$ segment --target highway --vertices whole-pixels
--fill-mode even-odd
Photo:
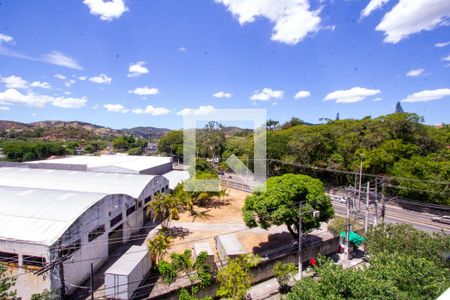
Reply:
[[[409,224],[413,225],[416,228],[424,231],[431,232],[438,232],[442,230],[447,234],[450,234],[450,225],[431,221],[431,217],[437,216],[433,214],[417,212],[400,208],[396,206],[386,205],[385,221],[386,223]],[[332,201],[336,216],[346,217],[346,204],[338,201]],[[375,219],[375,214],[374,207],[370,205],[369,210],[369,220],[370,224],[373,224]],[[365,206],[362,202],[360,209],[361,209],[360,216],[363,217],[365,216]],[[382,221],[381,220],[380,216],[381,214],[379,208],[378,210],[378,222]],[[364,225],[364,219],[359,219],[360,223]]]

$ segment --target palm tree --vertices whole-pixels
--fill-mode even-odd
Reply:
[[[163,227],[169,227],[171,221],[178,218],[179,211],[182,206],[179,199],[176,195],[168,194],[156,194],[155,199],[148,204],[147,209],[147,214],[151,214],[154,222],[160,218],[166,218],[166,225],[162,224]]]

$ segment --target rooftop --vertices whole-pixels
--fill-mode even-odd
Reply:
[[[128,275],[132,272],[143,258],[148,255],[148,248],[145,246],[141,246],[133,245],[128,249],[126,253],[119,258],[109,269],[105,271],[105,274],[109,274]]]
[[[0,168],[0,186],[17,187],[33,189],[43,189],[82,192],[89,192],[109,194],[126,194],[135,198],[139,197],[146,187],[154,178],[160,176],[148,175],[120,174],[110,173],[100,173],[77,171],[55,170],[19,168]]]
[[[177,185],[187,180],[191,177],[189,171],[175,170],[173,170],[169,172],[162,175],[163,176],[168,180],[169,180],[169,188],[172,190],[174,190]]]

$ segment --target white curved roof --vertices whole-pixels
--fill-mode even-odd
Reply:
[[[177,170],[173,170],[171,171],[166,173],[162,175],[164,177],[169,180],[169,188],[172,190],[174,190],[177,185],[187,180],[191,177],[189,171]]]
[[[126,194],[135,198],[139,197],[149,183],[155,178],[162,176],[107,173],[100,173],[77,171],[54,170],[19,168],[0,168],[0,186],[17,187],[36,189],[43,189],[69,191],[101,193],[108,194]]]
[[[0,187],[0,240],[8,240],[23,241],[29,243],[38,244],[51,245],[70,227],[72,223],[90,207],[108,195],[100,193],[87,193],[18,188],[10,187]]]

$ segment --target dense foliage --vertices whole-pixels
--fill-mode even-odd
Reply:
[[[6,299],[13,298],[16,296],[16,292],[17,291],[13,290],[15,283],[15,278],[11,277],[11,273],[7,272],[7,267],[1,264],[0,265],[0,299]]]
[[[450,286],[450,273],[445,257],[450,252],[450,241],[445,234],[429,234],[415,229],[409,225],[380,225],[369,232],[367,238],[367,246],[369,263],[367,267],[343,270],[341,266],[334,263],[328,259],[319,259],[319,263],[315,269],[319,279],[306,278],[297,283],[286,299],[364,299],[435,299]]]
[[[324,187],[321,181],[305,175],[286,174],[282,176],[277,176],[269,178],[266,182],[265,190],[257,190],[253,194],[246,198],[243,210],[244,220],[249,227],[254,227],[259,226],[266,229],[272,225],[286,225],[293,238],[298,238],[299,218],[299,201],[303,203],[303,212],[302,229],[305,231],[320,227],[320,222],[325,222],[333,216],[334,212],[329,197],[324,194]],[[314,217],[312,213],[315,209],[321,213],[318,218]]]
[[[34,141],[9,141],[2,143],[3,152],[7,160],[11,161],[20,162],[26,161],[35,160],[45,159],[53,155],[64,155],[66,152],[65,148],[60,143],[56,142]]]

